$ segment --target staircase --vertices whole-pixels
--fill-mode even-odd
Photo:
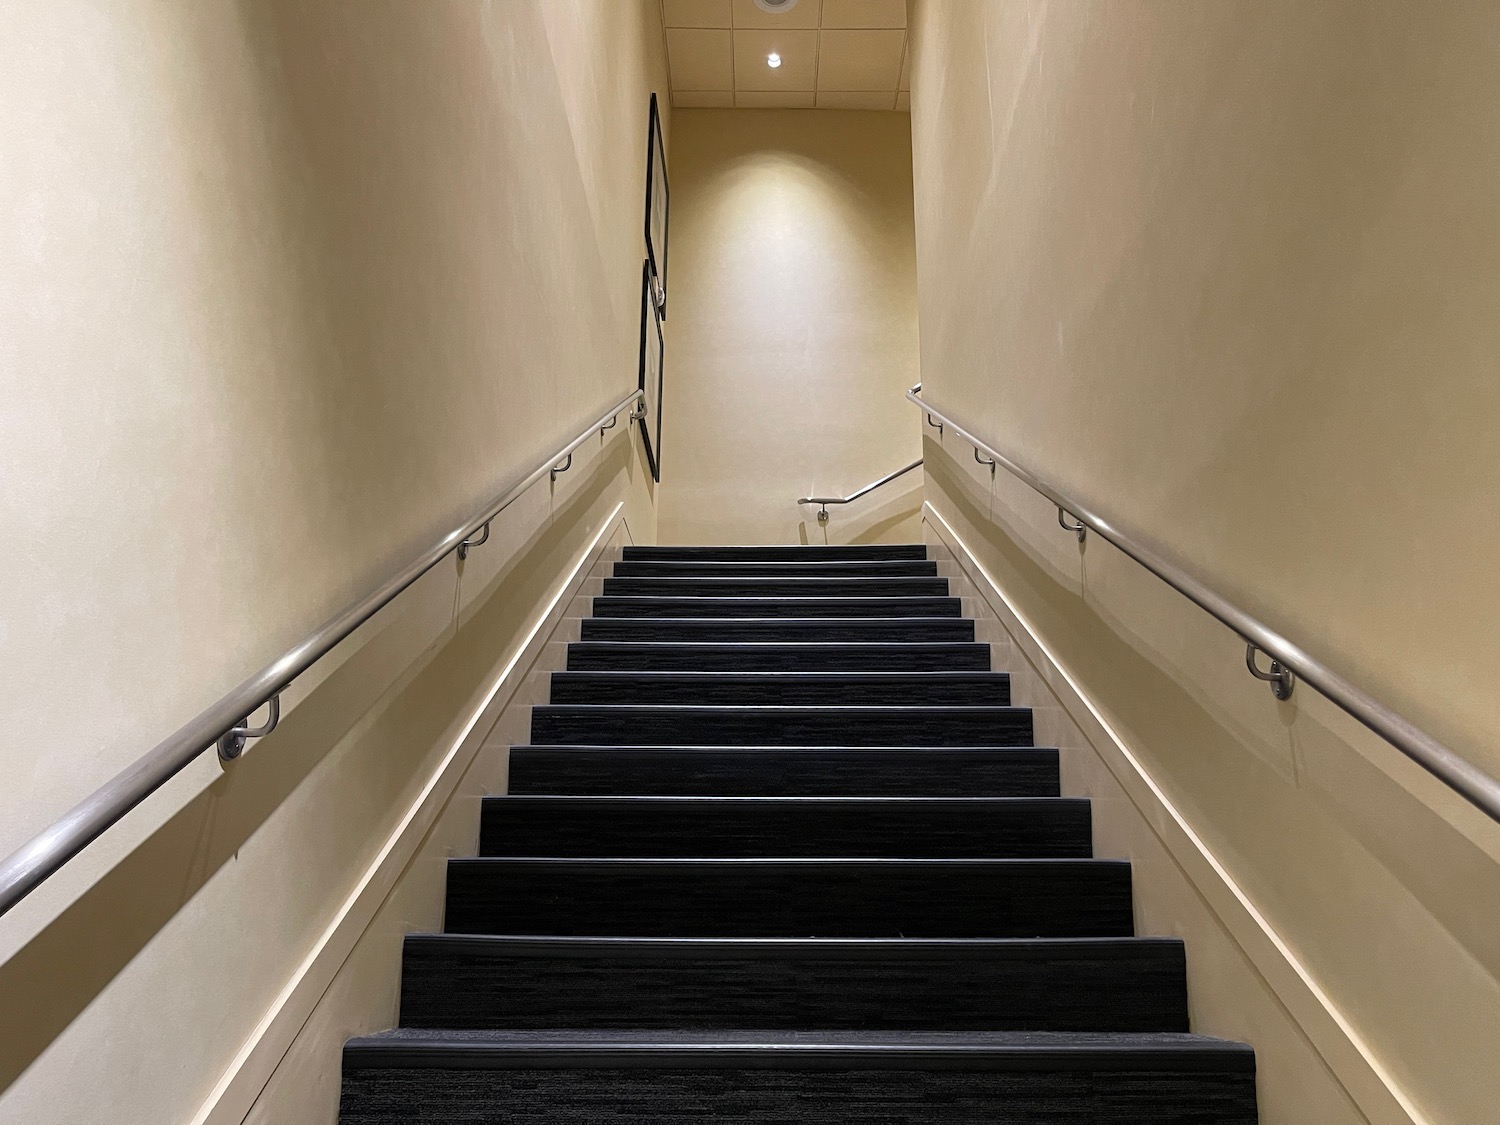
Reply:
[[[345,1045],[341,1115],[343,1124],[747,1122],[1245,1125],[1256,1121],[1254,1054],[1246,1045],[1189,1034],[1183,945],[1175,939],[1134,937],[1130,865],[1092,856],[1089,802],[1059,796],[1058,752],[1033,746],[1031,711],[1011,705],[1009,685],[922,547],[627,548],[552,685],[551,704],[533,709],[531,744],[511,749],[509,795],[484,801],[478,858],[450,860],[444,932],[406,938],[399,1028]]]

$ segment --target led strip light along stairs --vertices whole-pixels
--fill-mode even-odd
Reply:
[[[1057,751],[1034,747],[1030,710],[1011,705],[1009,685],[921,546],[793,548],[627,548],[552,686],[551,704],[533,709],[531,744],[511,749],[510,794],[483,802],[479,857],[450,861],[444,932],[406,938],[399,1028],[345,1045],[341,1118],[343,1124],[763,1122],[1242,1125],[1256,1122],[1254,1052],[1246,1045],[1189,1034],[1184,949],[1177,939],[1134,937],[1130,865],[1092,857],[1089,802],[1060,796]]]

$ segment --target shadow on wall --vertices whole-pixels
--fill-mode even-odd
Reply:
[[[342,888],[368,861],[371,842],[381,839],[410,802],[402,797],[426,778],[425,761],[478,685],[516,639],[508,617],[541,601],[557,573],[536,561],[560,557],[576,539],[576,524],[628,470],[641,474],[635,443],[615,441],[589,465],[589,476],[525,542],[479,596],[468,620],[456,632],[451,625],[430,640],[415,660],[389,643],[409,640],[409,632],[396,628],[369,643],[325,679],[264,739],[127,855],[0,967],[0,996],[5,997],[5,1018],[0,1023],[0,1093],[7,1089],[161,932],[168,928],[258,832],[288,831],[276,817],[288,800],[339,749],[342,767],[360,774],[345,780],[361,820],[337,840],[343,854],[318,852],[317,860],[344,868],[331,885]],[[286,979],[340,902],[333,895],[312,918],[291,916],[300,941],[248,903],[237,923],[281,946],[277,951]],[[278,880],[290,886],[308,878],[308,852],[289,848],[277,852]],[[447,585],[418,583],[383,613],[409,611],[412,600],[437,596],[448,603]],[[162,981],[163,989],[208,987],[206,982]],[[260,1009],[243,1014],[247,1030],[260,1018]],[[176,967],[162,964],[155,972],[167,977]],[[439,608],[451,618],[456,606],[447,603]],[[465,563],[449,562],[461,578]]]

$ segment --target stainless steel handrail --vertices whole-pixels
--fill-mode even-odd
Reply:
[[[806,497],[798,499],[797,505],[816,504],[822,505],[817,517],[820,522],[827,522],[828,518],[827,504],[847,504],[904,475],[922,465],[922,459],[919,458],[913,462],[867,485],[846,497]]]
[[[248,729],[247,717],[267,702],[276,710],[279,695],[292,681],[452,552],[481,545],[488,537],[488,524],[542,477],[568,470],[573,453],[597,433],[607,429],[623,410],[636,407],[643,396],[634,390],[567,444],[380,585],[335,615],[302,641],[256,673],[73,808],[68,813],[0,863],[0,915],[6,912],[148,796],[205,751],[219,743],[221,758],[236,757],[245,738],[267,733],[274,725],[274,718],[261,728]],[[483,528],[484,537],[469,542]]]
[[[1278,699],[1289,698],[1295,677],[1305,682],[1496,821],[1500,823],[1500,782],[1399,714],[1374,699],[1302,649],[1086,507],[1069,498],[1002,453],[988,445],[920,397],[921,383],[908,390],[906,397],[925,411],[935,428],[941,424],[1048,499],[1059,509],[1059,520],[1065,512],[1078,522],[1064,529],[1078,532],[1080,540],[1087,531],[1095,532],[1221,622],[1248,644],[1247,659],[1255,676],[1271,681]],[[1271,672],[1261,673],[1252,660],[1257,649],[1271,658]]]

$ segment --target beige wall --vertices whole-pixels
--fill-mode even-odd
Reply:
[[[905,113],[682,110],[675,114],[670,171],[672,198],[660,531],[663,543],[775,543],[915,540],[920,473],[835,515],[825,530],[796,499],[809,494],[844,494],[920,456],[900,395],[916,378],[916,310],[909,123]]]
[[[1169,556],[1491,771],[1500,772],[1500,655],[1490,635],[1500,597],[1500,457],[1497,452],[1500,261],[1500,104],[1490,95],[1500,56],[1500,10],[1491,4],[1171,2],[983,3],[918,3],[914,22],[913,125],[924,387],[932,403]],[[1292,966],[1319,995],[1318,1012],[1298,1011],[1329,1069],[1371,1119],[1471,1123],[1493,1117],[1500,1063],[1500,952],[1490,923],[1500,905],[1500,833],[1305,687],[1283,706],[1244,673],[1239,642],[1102,543],[1078,548],[1040,497],[976,467],[966,444],[930,441],[929,498],[967,539],[1208,848],[1281,948],[1256,963],[1273,983]],[[1309,1120],[1295,1085],[1315,1075],[1263,1071],[1270,1123]],[[1206,1028],[1247,1028],[1223,1009],[1196,1013]]]
[[[0,522],[6,530],[0,557],[0,851],[6,853],[503,487],[635,385],[647,94],[666,87],[657,4],[601,2],[64,3],[0,5]],[[463,568],[450,559],[291,691],[284,726],[227,775],[207,756],[0,925],[0,1121],[188,1120],[198,1110],[305,958],[444,753],[455,714],[486,687],[572,561],[621,502],[637,541],[654,538],[654,497],[624,426],[581,451],[575,472],[531,490]]]

